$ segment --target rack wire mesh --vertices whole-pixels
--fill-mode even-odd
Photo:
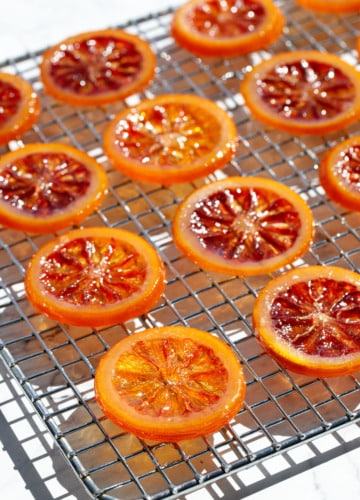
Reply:
[[[152,14],[119,27],[139,35],[150,42],[157,54],[157,75],[152,85],[143,94],[134,96],[119,104],[97,109],[77,109],[57,102],[43,93],[38,70],[41,53],[29,53],[1,64],[1,70],[19,74],[31,82],[41,98],[42,112],[38,123],[23,138],[24,143],[58,141],[71,144],[86,151],[104,165],[109,175],[111,189],[100,210],[87,218],[85,226],[101,225],[122,227],[140,234],[158,248],[167,268],[167,287],[163,299],[149,314],[115,327],[97,330],[59,325],[33,310],[26,299],[23,284],[24,271],[34,251],[55,235],[33,236],[4,228],[0,229],[0,258],[1,280],[0,297],[1,357],[43,420],[57,444],[91,496],[104,499],[171,498],[246,467],[316,436],[356,421],[360,415],[360,389],[358,376],[348,376],[325,380],[302,376],[284,370],[265,354],[254,337],[251,326],[252,306],[257,293],[273,276],[266,275],[245,279],[208,273],[194,265],[176,250],[171,238],[171,220],[177,205],[184,195],[207,180],[166,187],[159,185],[133,182],[112,168],[102,151],[102,134],[105,126],[116,112],[142,98],[165,93],[194,93],[214,100],[231,113],[236,123],[241,143],[235,158],[220,175],[258,175],[276,179],[298,191],[309,203],[316,221],[316,235],[310,251],[292,266],[330,264],[355,270],[360,268],[360,230],[358,214],[344,210],[327,199],[318,181],[317,167],[324,150],[343,139],[360,132],[360,124],[327,137],[298,137],[266,128],[251,118],[239,92],[239,83],[245,71],[266,55],[284,50],[313,49],[332,52],[358,66],[355,43],[360,30],[360,14],[338,16],[312,13],[295,5],[292,1],[277,1],[288,21],[283,37],[268,50],[224,60],[217,58],[199,59],[178,47],[169,35],[169,23],[173,13],[172,9]],[[94,371],[102,354],[123,336],[160,324],[181,324],[210,331],[225,339],[241,357],[247,380],[247,394],[244,407],[228,426],[213,435],[180,443],[147,443],[127,434],[103,417],[94,399],[93,386]],[[0,154],[17,145],[10,144],[0,150]]]

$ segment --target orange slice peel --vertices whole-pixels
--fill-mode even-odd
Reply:
[[[45,233],[52,233],[80,223],[100,206],[107,192],[108,186],[107,176],[101,165],[94,159],[84,152],[73,147],[59,143],[28,144],[14,151],[4,154],[0,159],[0,223],[9,228],[36,234]]]
[[[273,180],[257,177],[229,177],[200,187],[186,197],[179,205],[173,221],[173,241],[180,251],[196,264],[210,271],[235,275],[256,275],[269,273],[284,266],[301,257],[309,248],[312,242],[314,226],[311,210],[299,194],[281,183]]]
[[[319,178],[322,186],[330,199],[349,210],[360,211],[360,136],[354,136],[339,143],[326,152],[321,160],[319,168]]]
[[[271,280],[262,290],[256,299],[253,311],[253,324],[255,334],[265,351],[285,368],[301,374],[318,377],[342,376],[360,371],[360,275],[355,272],[335,266],[309,266],[289,271]]]
[[[266,125],[293,134],[310,134],[319,135],[332,133],[344,129],[357,121],[360,116],[360,72],[353,66],[338,56],[313,50],[305,51],[300,50],[278,53],[254,66],[244,77],[240,85],[240,90],[247,106],[254,117]]]
[[[194,95],[169,94],[142,101],[138,106],[121,111],[110,123],[104,133],[104,151],[115,168],[134,180],[154,183],[171,184],[190,181],[207,175],[225,166],[234,156],[237,145],[237,132],[235,124],[230,114],[211,100]]]
[[[117,29],[107,29],[81,33],[68,38],[49,48],[45,51],[40,65],[41,77],[45,91],[57,100],[76,106],[99,106],[119,101],[146,88],[151,82],[155,73],[156,57],[149,43],[136,35]]]
[[[132,433],[141,438],[154,441],[173,442],[191,439],[218,431],[238,413],[244,401],[246,386],[243,370],[237,356],[228,344],[208,332],[181,326],[165,326],[146,330],[122,339],[103,355],[96,370],[95,379],[95,396],[104,414],[124,430]]]
[[[36,122],[41,111],[40,102],[37,94],[33,89],[31,84],[18,75],[11,74],[4,72],[0,72],[0,98],[1,102],[0,121],[0,145],[5,144],[10,141],[20,139],[24,133],[30,129]]]
[[[266,48],[273,43],[281,36],[285,23],[285,19],[280,9],[270,0],[244,0],[240,2],[233,0],[191,0],[184,3],[174,14],[171,26],[171,34],[179,45],[196,55],[205,57],[226,56],[230,57],[245,54]]]
[[[143,238],[127,230],[104,227],[90,227],[70,231],[51,240],[40,248],[34,255],[30,261],[25,274],[25,291],[30,302],[36,310],[61,323],[78,326],[103,327],[125,322],[148,312],[156,305],[165,288],[165,268],[155,248]]]

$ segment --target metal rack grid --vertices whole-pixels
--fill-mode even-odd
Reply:
[[[0,228],[0,262],[1,278],[0,299],[1,357],[46,424],[55,441],[92,497],[105,499],[172,498],[297,445],[316,436],[354,422],[360,415],[360,395],[359,378],[350,376],[326,380],[297,375],[283,370],[262,351],[251,330],[252,306],[257,293],[273,276],[266,275],[245,279],[207,273],[184,258],[173,245],[171,234],[171,220],[177,205],[184,195],[206,180],[168,187],[134,182],[112,169],[102,151],[102,131],[115,112],[141,98],[166,93],[195,93],[216,101],[231,113],[237,125],[241,142],[235,159],[222,171],[220,175],[259,175],[276,179],[298,191],[310,203],[316,222],[316,236],[310,251],[292,266],[300,266],[324,263],[360,270],[360,228],[358,214],[343,210],[328,200],[318,182],[317,169],[319,158],[328,147],[349,136],[360,132],[360,124],[328,137],[296,137],[264,127],[250,117],[239,93],[239,83],[245,70],[266,55],[266,51],[226,60],[217,58],[202,60],[179,48],[169,36],[169,23],[174,12],[170,9],[119,26],[147,39],[157,53],[158,70],[156,80],[142,95],[134,96],[123,103],[99,109],[77,109],[58,103],[42,92],[38,69],[41,53],[30,53],[2,64],[2,71],[16,72],[31,82],[41,98],[42,113],[36,126],[23,137],[23,143],[58,141],[74,145],[94,156],[108,171],[111,189],[100,210],[86,220],[84,226],[105,225],[122,227],[140,234],[158,248],[167,268],[167,287],[163,299],[148,315],[115,327],[97,330],[60,325],[35,312],[26,299],[23,286],[24,271],[33,252],[55,235],[35,236]],[[244,407],[229,425],[214,435],[176,444],[144,442],[116,427],[103,417],[94,399],[93,386],[94,371],[102,354],[123,336],[159,324],[182,324],[216,333],[232,345],[241,358],[247,379],[247,394]],[[288,21],[284,36],[268,50],[270,54],[285,50],[313,48],[337,54],[358,65],[354,42],[360,30],[360,14],[336,16],[314,14],[297,6],[291,1],[278,1]],[[0,149],[1,154],[18,144]]]

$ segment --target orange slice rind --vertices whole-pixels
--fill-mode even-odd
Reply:
[[[282,13],[272,0],[244,0],[240,2],[233,0],[191,0],[186,2],[175,11],[171,25],[171,34],[179,45],[198,56],[211,57],[219,56],[228,57],[245,54],[266,48],[273,43],[281,36],[285,23],[285,19]]]
[[[108,186],[107,175],[102,167],[96,160],[77,148],[59,143],[28,144],[17,150],[4,154],[0,159],[0,223],[12,229],[33,233],[51,233],[80,223],[100,206],[107,192]]]
[[[30,261],[25,274],[25,288],[28,299],[36,310],[61,323],[78,326],[103,327],[121,323],[149,312],[159,300],[165,288],[165,271],[163,263],[154,247],[143,238],[129,231],[116,228],[100,227],[89,227],[70,231],[51,240],[40,248],[34,255]]]
[[[259,63],[245,75],[240,85],[240,90],[247,106],[254,117],[270,127],[294,134],[313,134],[318,135],[331,133],[344,129],[357,121],[360,116],[360,72],[353,66],[336,55],[312,50],[307,51],[292,51],[279,53]]]
[[[205,176],[225,166],[234,156],[237,144],[237,132],[235,124],[230,114],[211,100],[194,95],[180,94],[168,94],[145,100],[135,107],[121,111],[110,123],[104,133],[104,151],[113,165],[120,171],[134,180],[159,183],[167,185],[189,181]]]
[[[106,416],[123,429],[144,439],[167,442],[191,439],[218,431],[238,413],[244,400],[246,386],[242,367],[234,351],[223,341],[211,334],[197,329],[179,326],[166,326],[146,330],[122,339],[109,350],[101,359],[95,373],[95,392],[98,403]]]
[[[155,73],[156,61],[155,55],[149,43],[136,35],[117,29],[107,29],[81,33],[68,38],[49,48],[45,51],[40,65],[41,77],[45,91],[57,100],[76,106],[98,106],[116,102],[140,91],[147,87],[153,79]]]
[[[262,290],[256,299],[253,311],[253,322],[255,335],[266,352],[284,367],[295,372],[311,376],[321,377],[340,376],[358,372],[360,368],[360,274],[349,270],[332,266],[309,266],[289,271],[271,280]]]
[[[258,177],[229,177],[203,186],[190,193],[179,205],[173,221],[173,233],[174,243],[180,251],[196,264],[210,271],[235,275],[256,275],[269,273],[288,264],[304,255],[311,245],[314,229],[312,213],[308,205],[296,192],[279,182]]]

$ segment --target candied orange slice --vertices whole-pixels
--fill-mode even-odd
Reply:
[[[350,210],[360,211],[360,134],[341,142],[329,150],[323,157],[320,163],[319,176],[321,184],[327,194],[333,201]]]
[[[33,126],[37,119],[40,112],[40,104],[38,96],[29,82],[17,75],[0,72],[0,145],[15,139],[19,139],[23,134]]]
[[[131,232],[122,229],[101,227],[89,227],[89,228],[73,230],[49,241],[34,254],[27,268],[25,278],[25,288],[28,299],[35,309],[61,323],[79,326],[102,327],[124,322],[130,319],[146,313],[155,305],[163,293],[165,285],[165,272],[163,263],[154,247],[141,237]]]
[[[346,128],[358,120],[360,116],[360,72],[354,67],[336,55],[314,51],[291,51],[279,53],[260,63],[247,73],[240,85],[240,90],[247,106],[255,118],[272,127],[295,134],[327,134]]]
[[[223,341],[211,334],[197,329],[179,326],[166,326],[146,330],[124,338],[112,347],[101,359],[95,373],[95,392],[98,403],[107,417],[125,430],[145,439],[157,441],[179,441],[198,437],[218,431],[236,415],[242,406],[245,395],[246,386],[242,367],[234,351]]]
[[[105,105],[123,99],[142,90],[149,85],[154,76],[156,63],[155,56],[148,42],[137,36],[118,29],[108,29],[86,32],[70,37],[51,47],[44,52],[40,67],[41,71],[41,78],[46,92],[58,100],[72,105],[87,106]]]
[[[360,0],[295,0],[299,5],[313,11],[327,13],[348,13],[353,12],[360,13]]]
[[[259,294],[255,302],[253,313],[254,332],[265,351],[287,369],[306,375],[321,377],[340,376],[360,371],[360,275],[347,269],[331,266],[309,266],[289,271],[270,281]]]
[[[33,233],[51,233],[80,223],[90,214],[100,206],[107,192],[108,180],[105,172],[97,161],[85,153],[73,147],[59,143],[49,143],[47,144],[31,144],[12,152],[7,153],[0,158],[0,223],[12,229]]]
[[[300,257],[308,250],[313,238],[313,219],[311,210],[299,194],[279,182],[264,178],[250,177],[230,177],[200,187],[188,195],[177,208],[173,222],[173,238],[177,248],[191,260],[205,269],[221,273],[236,275],[255,275],[268,273],[282,267]]]
[[[237,144],[237,131],[233,120],[229,114],[218,105],[207,99],[195,95],[169,94],[145,100],[135,107],[121,111],[109,124],[104,135],[104,150],[109,159],[118,170],[135,180],[167,184],[179,183],[205,176],[226,165],[234,156]]]
[[[171,34],[178,44],[194,54],[202,56],[234,56],[244,54],[265,48],[276,41],[281,36],[285,23],[285,19],[282,13],[272,0],[190,0],[180,7],[174,14],[171,26]]]

